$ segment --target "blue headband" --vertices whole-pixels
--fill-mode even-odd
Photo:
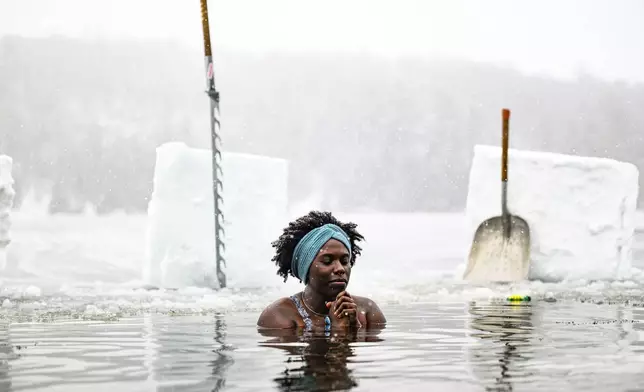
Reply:
[[[326,224],[312,230],[303,237],[298,243],[294,250],[291,265],[292,272],[294,276],[299,278],[302,282],[306,282],[310,266],[318,253],[324,244],[333,238],[343,243],[351,254],[351,249],[350,240],[346,233],[339,227],[333,224]]]

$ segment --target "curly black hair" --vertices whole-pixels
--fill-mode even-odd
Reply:
[[[334,224],[338,226],[346,233],[349,238],[351,246],[351,256],[350,265],[353,266],[357,257],[361,254],[361,247],[356,243],[365,239],[356,229],[357,224],[349,222],[345,223],[341,222],[329,212],[312,211],[290,223],[276,241],[272,242],[272,247],[277,250],[272,260],[278,267],[277,274],[283,277],[285,283],[289,275],[292,275],[291,261],[293,253],[297,244],[307,233],[316,228],[328,224]]]

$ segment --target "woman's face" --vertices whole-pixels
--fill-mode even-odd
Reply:
[[[339,241],[331,238],[319,251],[309,269],[308,280],[307,284],[315,291],[330,299],[335,298],[338,294],[346,289],[349,281],[351,270],[351,255],[346,247]]]

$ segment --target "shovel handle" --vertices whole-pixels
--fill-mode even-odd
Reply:
[[[510,109],[502,109],[502,169],[501,176],[502,182],[507,182],[508,178],[508,158],[509,136],[509,129]]]
[[[209,24],[207,0],[201,0],[201,10],[202,26],[204,38],[204,53],[206,57],[212,56],[212,55]]]

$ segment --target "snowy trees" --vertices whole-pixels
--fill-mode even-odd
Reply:
[[[586,76],[568,82],[525,75],[492,65],[413,58],[389,59],[360,54],[251,54],[215,51],[215,62],[221,101],[223,147],[228,151],[256,153],[290,159],[290,197],[295,202],[320,192],[331,209],[367,208],[394,211],[463,209],[473,144],[499,144],[501,107],[512,108],[513,147],[607,157],[633,162],[644,171],[644,111],[644,85],[607,82]],[[209,132],[201,52],[166,43],[76,41],[62,38],[35,39],[7,37],[0,40],[0,152],[13,156],[16,185],[16,207],[29,189],[53,193],[51,211],[72,211],[88,201],[102,213],[115,210],[144,211],[151,189],[155,148],[165,141],[184,141],[190,145],[209,148]]]

